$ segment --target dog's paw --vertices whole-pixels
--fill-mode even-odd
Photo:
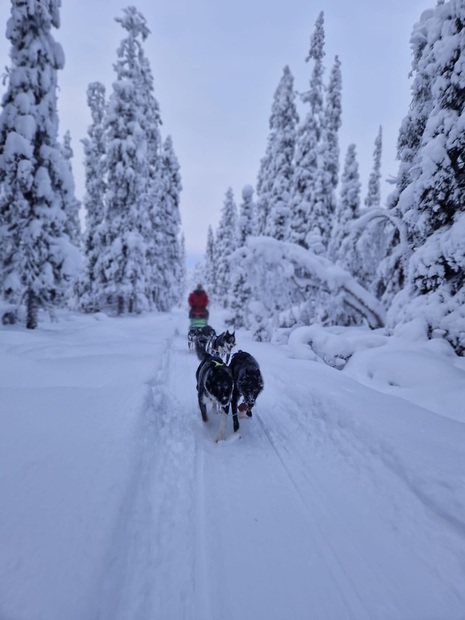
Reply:
[[[220,444],[228,444],[233,443],[238,440],[242,438],[240,432],[235,432],[234,434],[230,435],[226,438],[218,437],[215,439],[215,443]]]

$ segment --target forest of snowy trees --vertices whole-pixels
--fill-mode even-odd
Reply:
[[[465,6],[462,0],[439,0],[435,8],[425,11],[412,31],[412,99],[398,136],[399,171],[385,204],[381,204],[382,127],[374,138],[373,163],[366,196],[362,197],[356,145],[352,142],[341,159],[338,135],[342,119],[342,64],[336,56],[326,76],[324,13],[317,17],[306,60],[310,69],[308,89],[297,96],[291,68],[285,66],[271,105],[268,142],[258,170],[256,187],[244,186],[237,205],[233,189],[227,187],[217,229],[209,227],[204,261],[197,271],[214,301],[227,310],[230,324],[250,329],[257,340],[270,340],[278,329],[312,324],[393,328],[418,317],[424,318],[430,337],[443,336],[460,355],[465,351],[465,153]],[[125,32],[114,63],[115,78],[108,98],[102,83],[89,83],[87,93],[91,122],[84,143],[86,190],[81,204],[75,198],[70,134],[58,139],[57,72],[64,67],[64,52],[52,35],[52,28],[59,28],[59,0],[11,0],[11,16],[7,26],[11,60],[0,112],[0,287],[7,309],[3,321],[23,320],[30,329],[37,326],[39,310],[66,306],[86,312],[136,313],[148,310],[168,311],[184,298],[186,277],[185,252],[180,219],[181,170],[169,135],[162,139],[160,110],[154,91],[152,71],[143,46],[149,32],[144,16],[132,6],[116,19]],[[85,212],[85,228],[81,233],[79,210]]]
[[[59,0],[24,1],[12,0],[6,35],[11,44],[11,65],[8,70],[0,120],[0,277],[2,296],[11,306],[3,321],[20,320],[23,307],[27,328],[37,327],[39,308],[52,312],[57,307],[70,306],[89,313],[103,310],[120,314],[153,310],[166,311],[178,303],[184,293],[185,263],[179,205],[181,186],[180,169],[170,136],[162,139],[159,106],[153,92],[153,75],[142,44],[150,33],[145,18],[133,7],[126,8],[117,20],[125,32],[114,65],[116,75],[107,100],[104,85],[97,82],[88,85],[87,98],[92,122],[84,139],[86,191],[84,196],[85,230],[81,233],[79,212],[81,205],[76,199],[71,163],[72,152],[69,131],[60,144],[58,136],[57,73],[64,65],[64,52],[52,35],[52,28],[59,28]]]
[[[209,228],[203,275],[216,300],[229,310],[231,324],[248,327],[258,340],[271,340],[277,329],[317,323],[324,325],[365,325],[390,329],[419,317],[424,319],[430,337],[441,336],[448,340],[459,355],[465,351],[465,110],[465,6],[462,0],[440,0],[435,8],[425,11],[412,31],[412,101],[398,135],[399,171],[385,205],[381,204],[382,127],[374,141],[373,168],[369,178],[367,195],[362,199],[355,143],[349,145],[340,171],[338,133],[341,123],[341,64],[337,56],[325,82],[324,13],[318,15],[306,60],[312,64],[308,90],[301,94],[298,109],[292,72],[287,65],[273,97],[267,146],[258,172],[256,191],[247,185],[242,192],[242,203],[237,207],[231,187],[227,191],[217,232]]]

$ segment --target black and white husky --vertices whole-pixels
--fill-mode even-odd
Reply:
[[[231,370],[220,358],[206,354],[196,371],[198,402],[203,422],[208,422],[207,404],[212,404],[216,411],[222,413],[219,433],[216,442],[223,438],[226,416],[228,414],[234,386],[233,377]]]
[[[239,428],[239,422],[237,413],[238,409],[245,412],[250,418],[252,415],[252,410],[256,402],[257,398],[264,388],[264,383],[258,362],[252,355],[246,352],[239,350],[232,358],[229,366],[232,372],[234,383],[231,405],[234,429],[235,433]]]
[[[199,326],[193,326],[189,328],[188,335],[188,350],[191,351],[195,350],[195,341],[197,333],[200,328]]]
[[[230,356],[233,348],[236,346],[235,331],[230,334],[229,330],[221,333],[210,339],[207,350],[213,355],[218,355],[221,359],[227,363],[229,362]]]
[[[210,344],[212,340],[216,337],[216,332],[214,328],[210,325],[206,325],[198,328],[194,335],[194,347],[198,358],[201,362],[203,360],[206,354],[210,352]]]

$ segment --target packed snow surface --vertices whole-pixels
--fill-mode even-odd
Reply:
[[[237,330],[238,347],[253,354],[260,363],[265,384],[251,418],[241,416],[240,436],[234,435],[228,418],[224,442],[214,443],[220,417],[212,412],[206,425],[201,419],[196,398],[195,373],[199,360],[187,348],[187,313],[181,312],[128,318],[63,314],[58,323],[42,322],[35,332],[15,325],[0,330],[0,619],[4,620],[345,620],[464,620],[465,608],[465,364],[440,340],[428,342],[414,332],[385,337],[351,329],[342,335],[345,366],[341,371],[321,362],[324,339],[319,338],[319,356],[297,355],[287,343],[254,343],[248,333]],[[211,312],[211,324],[220,332],[224,327],[220,313]],[[336,355],[334,334],[327,339],[330,357]]]

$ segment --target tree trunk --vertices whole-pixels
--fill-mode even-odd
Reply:
[[[29,288],[26,295],[26,309],[27,313],[26,328],[31,329],[37,328],[38,322],[38,312],[37,301],[36,296],[33,290]]]

